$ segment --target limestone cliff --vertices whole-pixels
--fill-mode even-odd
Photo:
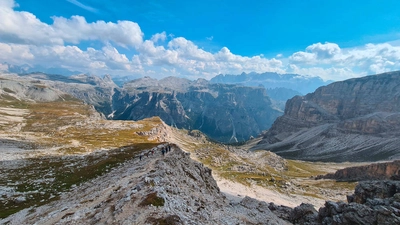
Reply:
[[[323,178],[326,179],[333,179],[341,181],[351,181],[374,180],[383,180],[387,179],[396,178],[397,179],[400,175],[400,161],[398,160],[392,162],[376,163],[364,166],[350,167],[338,170],[334,173],[318,176],[317,179]]]
[[[373,161],[400,157],[398,149],[400,142],[398,136],[400,132],[400,72],[392,72],[337,82],[319,88],[314,92],[301,97],[297,96],[287,101],[284,115],[276,120],[269,131],[265,134],[264,139],[254,148],[271,150],[285,157],[310,160],[339,161]]]
[[[157,116],[170,125],[191,130],[196,129],[201,131],[212,139],[224,142],[235,142],[248,140],[252,136],[256,136],[270,127],[275,119],[283,113],[274,108],[264,88],[260,87],[247,87],[224,84],[212,84],[203,79],[192,81],[183,78],[169,77],[159,80],[146,77],[128,82],[121,88],[116,85],[107,74],[103,79],[92,75],[81,74],[68,77],[37,73],[21,75],[19,79],[26,79],[43,83],[51,87],[72,95],[92,105],[109,119],[120,120],[139,120]]]
[[[214,84],[210,84],[205,80],[190,81],[185,79],[170,77],[159,81],[147,78],[136,80],[124,86],[124,91],[116,94],[113,99],[113,106],[116,110],[113,114],[113,119],[133,120],[137,120],[153,116],[158,116],[164,120],[167,124],[180,128],[195,129],[202,131],[212,139],[224,142],[230,142],[243,141],[257,135],[264,129],[268,129],[272,123],[281,113],[271,107],[271,102],[264,88],[254,87],[243,87],[234,85]]]

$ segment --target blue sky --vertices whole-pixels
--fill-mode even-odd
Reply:
[[[159,78],[171,75],[195,79],[201,77],[210,78],[218,74],[239,74],[243,72],[264,72],[295,73],[311,76],[319,76],[325,79],[339,80],[371,74],[400,69],[400,15],[397,11],[400,7],[400,2],[387,0],[375,1],[310,0],[306,1],[292,0],[256,0],[185,1],[171,0],[167,1],[77,0],[38,1],[22,0],[0,0],[0,62],[58,67],[101,75],[108,73],[113,75],[150,76]]]

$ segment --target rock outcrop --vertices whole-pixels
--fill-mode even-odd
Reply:
[[[272,203],[269,204],[269,209],[279,217],[294,224],[325,225],[349,225],[400,224],[400,181],[377,181],[373,182],[369,181],[367,182],[361,182],[356,188],[354,194],[348,197],[348,203],[342,202],[338,202],[326,201],[325,206],[316,211],[311,204],[303,204],[293,209],[283,206],[278,206]]]
[[[334,173],[324,175],[320,175],[315,179],[334,179],[340,181],[354,181],[373,180],[377,180],[398,179],[400,176],[400,161],[397,160],[392,162],[376,163],[368,165],[355,167],[349,167],[342,169],[338,170]]]
[[[104,175],[75,188],[72,192],[63,194],[59,200],[50,203],[33,209],[25,209],[0,221],[0,223],[15,224],[124,224],[274,224],[278,225],[290,223],[277,217],[268,207],[267,203],[247,197],[238,202],[231,202],[221,193],[215,181],[211,175],[211,170],[200,163],[191,160],[189,154],[182,151],[175,146],[163,157],[159,150],[164,146],[161,145],[155,150],[155,154],[140,160],[136,158],[128,162]]]
[[[400,157],[398,149],[400,142],[399,136],[400,132],[400,72],[391,72],[382,74],[369,76],[338,82],[319,88],[313,93],[302,96],[297,96],[287,101],[284,115],[276,120],[269,131],[265,134],[264,139],[253,149],[264,149],[272,151],[284,157],[308,160],[337,161],[365,161],[386,160]]]
[[[318,221],[324,224],[366,224],[400,224],[400,181],[378,181],[376,182],[362,182],[356,187],[354,195],[348,197],[348,203],[340,202],[326,202],[325,207],[319,208]]]

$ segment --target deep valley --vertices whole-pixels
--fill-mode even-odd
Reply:
[[[377,139],[396,141],[398,108],[393,102],[377,101],[383,107],[371,107],[366,116],[360,115],[366,121],[375,121],[352,126],[352,131],[344,131],[345,127],[349,127],[345,113],[333,114],[310,100],[303,100],[298,108],[293,107],[299,99],[310,98],[311,94],[301,97],[297,96],[288,101],[284,115],[278,118],[270,130],[256,138],[238,134],[245,129],[234,123],[236,127],[226,126],[228,137],[233,133],[247,141],[243,144],[223,144],[199,130],[184,128],[198,125],[184,125],[185,119],[192,118],[196,110],[208,106],[219,112],[231,108],[230,115],[246,115],[254,119],[252,112],[264,118],[262,104],[270,105],[268,98],[261,88],[248,88],[213,84],[191,83],[185,80],[176,80],[185,91],[176,91],[159,81],[146,78],[125,84],[125,90],[98,84],[106,81],[106,77],[90,84],[86,76],[80,76],[80,83],[69,79],[52,81],[37,74],[20,76],[11,74],[4,74],[0,81],[1,180],[0,185],[1,223],[8,224],[66,224],[75,223],[202,224],[206,223],[223,224],[241,223],[258,224],[267,221],[276,224],[325,224],[332,224],[335,215],[329,211],[332,207],[341,208],[340,220],[351,221],[345,212],[356,207],[374,211],[377,216],[369,219],[395,222],[400,221],[396,211],[397,181],[372,184],[395,188],[395,193],[383,194],[375,190],[373,194],[389,200],[384,207],[392,207],[390,216],[382,217],[375,203],[367,209],[357,191],[367,187],[362,183],[375,178],[367,176],[357,176],[360,170],[374,171],[390,167],[369,165],[371,161],[397,159],[397,148],[379,147]],[[348,137],[354,143],[354,135],[369,141],[363,144],[377,146],[354,153],[355,148],[325,153],[324,146],[337,141],[336,147],[344,146],[343,138]],[[211,125],[227,117],[209,116],[215,120],[207,124],[206,115],[213,111],[196,112],[203,115],[202,126],[211,127],[208,134],[219,135]],[[390,174],[386,179],[396,178],[400,170],[395,164],[385,171]],[[217,96],[235,104],[218,109]],[[369,158],[365,151],[371,151],[370,155],[375,155],[378,148],[384,151],[379,158]],[[346,102],[335,104],[320,100],[319,105],[325,103],[331,106],[330,111],[338,112],[333,108]],[[305,145],[314,146],[314,151],[320,150],[319,154],[305,151]],[[388,101],[400,95],[396,85]],[[251,98],[240,103],[236,92]],[[106,115],[100,110],[116,107],[111,114]],[[356,199],[354,205],[345,205],[349,197]],[[172,146],[172,153],[161,152],[168,145]],[[133,103],[128,106],[115,106],[125,101]],[[314,96],[330,87],[326,86],[313,93]],[[285,144],[266,145],[266,140]],[[384,113],[388,114],[384,120],[375,120]],[[293,115],[302,118],[301,122],[291,119]],[[169,117],[171,125],[164,121],[163,115]],[[352,115],[354,124],[361,119]],[[343,179],[344,174],[352,175],[351,179]],[[389,74],[390,79],[398,79],[397,75]],[[303,146],[301,153],[292,149]],[[348,154],[355,154],[360,158],[351,158]],[[265,103],[260,103],[257,96],[261,96]],[[240,123],[251,124],[250,120],[245,120]],[[122,114],[131,116],[123,120]],[[333,102],[337,102],[334,97],[328,97]],[[112,106],[107,106],[107,102],[114,102]],[[284,137],[292,138],[285,143]],[[369,134],[377,138],[368,139]],[[292,140],[303,140],[300,144]],[[330,129],[344,126],[334,131]],[[253,131],[261,132],[259,127]],[[378,75],[383,79],[387,75]]]

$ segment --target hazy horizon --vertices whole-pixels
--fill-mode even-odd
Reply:
[[[210,79],[219,74],[230,74],[275,72],[283,74],[290,73],[312,76],[318,76],[325,80],[339,80],[396,70],[400,70],[400,17],[396,10],[400,5],[398,1],[319,1],[313,0],[306,3],[292,0],[284,2],[264,1],[208,1],[196,2],[176,1],[166,2],[157,0],[144,2],[140,1],[127,2],[119,0],[111,2],[88,0],[33,1],[21,0],[2,0],[0,6],[0,61],[15,65],[26,64],[60,68],[87,73],[138,77],[149,76],[159,79],[169,76],[184,77],[193,80],[199,78]]]

